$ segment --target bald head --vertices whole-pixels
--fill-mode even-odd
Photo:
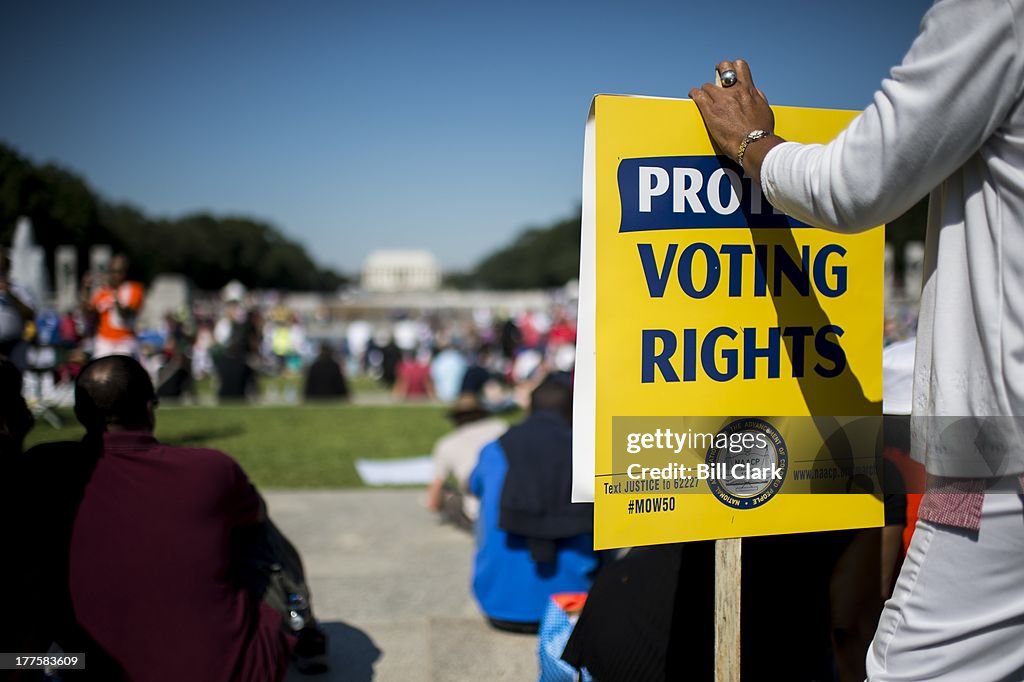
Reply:
[[[136,360],[126,356],[109,356],[92,361],[83,368],[76,382],[75,391],[75,415],[90,434],[111,430],[152,431],[154,424],[152,407],[156,395],[148,374]]]

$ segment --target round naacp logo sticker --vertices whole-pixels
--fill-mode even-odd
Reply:
[[[782,488],[788,469],[788,457],[786,445],[778,430],[765,420],[754,418],[745,418],[732,421],[719,432],[727,436],[727,444],[720,438],[707,452],[706,461],[712,473],[708,481],[711,492],[725,505],[738,509],[754,509],[768,502]]]

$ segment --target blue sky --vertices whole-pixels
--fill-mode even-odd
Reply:
[[[929,2],[921,0],[838,2],[515,2],[244,3],[21,3],[5,9],[1,24],[0,139],[36,161],[53,161],[79,172],[107,198],[134,203],[151,214],[171,216],[198,209],[264,218],[306,245],[318,262],[352,273],[374,248],[429,248],[447,268],[464,268],[526,227],[568,216],[580,200],[583,127],[592,94],[603,92],[685,97],[690,88],[712,78],[716,61],[741,56],[751,61],[755,79],[774,104],[861,109],[910,45]]]

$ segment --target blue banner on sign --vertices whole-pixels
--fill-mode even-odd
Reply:
[[[809,226],[775,210],[764,197],[759,186],[744,174],[738,165],[725,157],[707,156],[676,156],[623,159],[619,164],[617,176],[621,208],[620,232],[702,228],[771,227],[807,227]]]

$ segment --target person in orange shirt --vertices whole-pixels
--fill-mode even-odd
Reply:
[[[141,283],[127,280],[129,262],[125,254],[117,254],[111,260],[107,285],[99,287],[90,297],[91,275],[87,272],[82,289],[82,306],[85,311],[97,315],[99,319],[95,340],[93,359],[111,355],[123,355],[138,357],[138,343],[135,326],[137,316],[142,306],[144,291]]]

